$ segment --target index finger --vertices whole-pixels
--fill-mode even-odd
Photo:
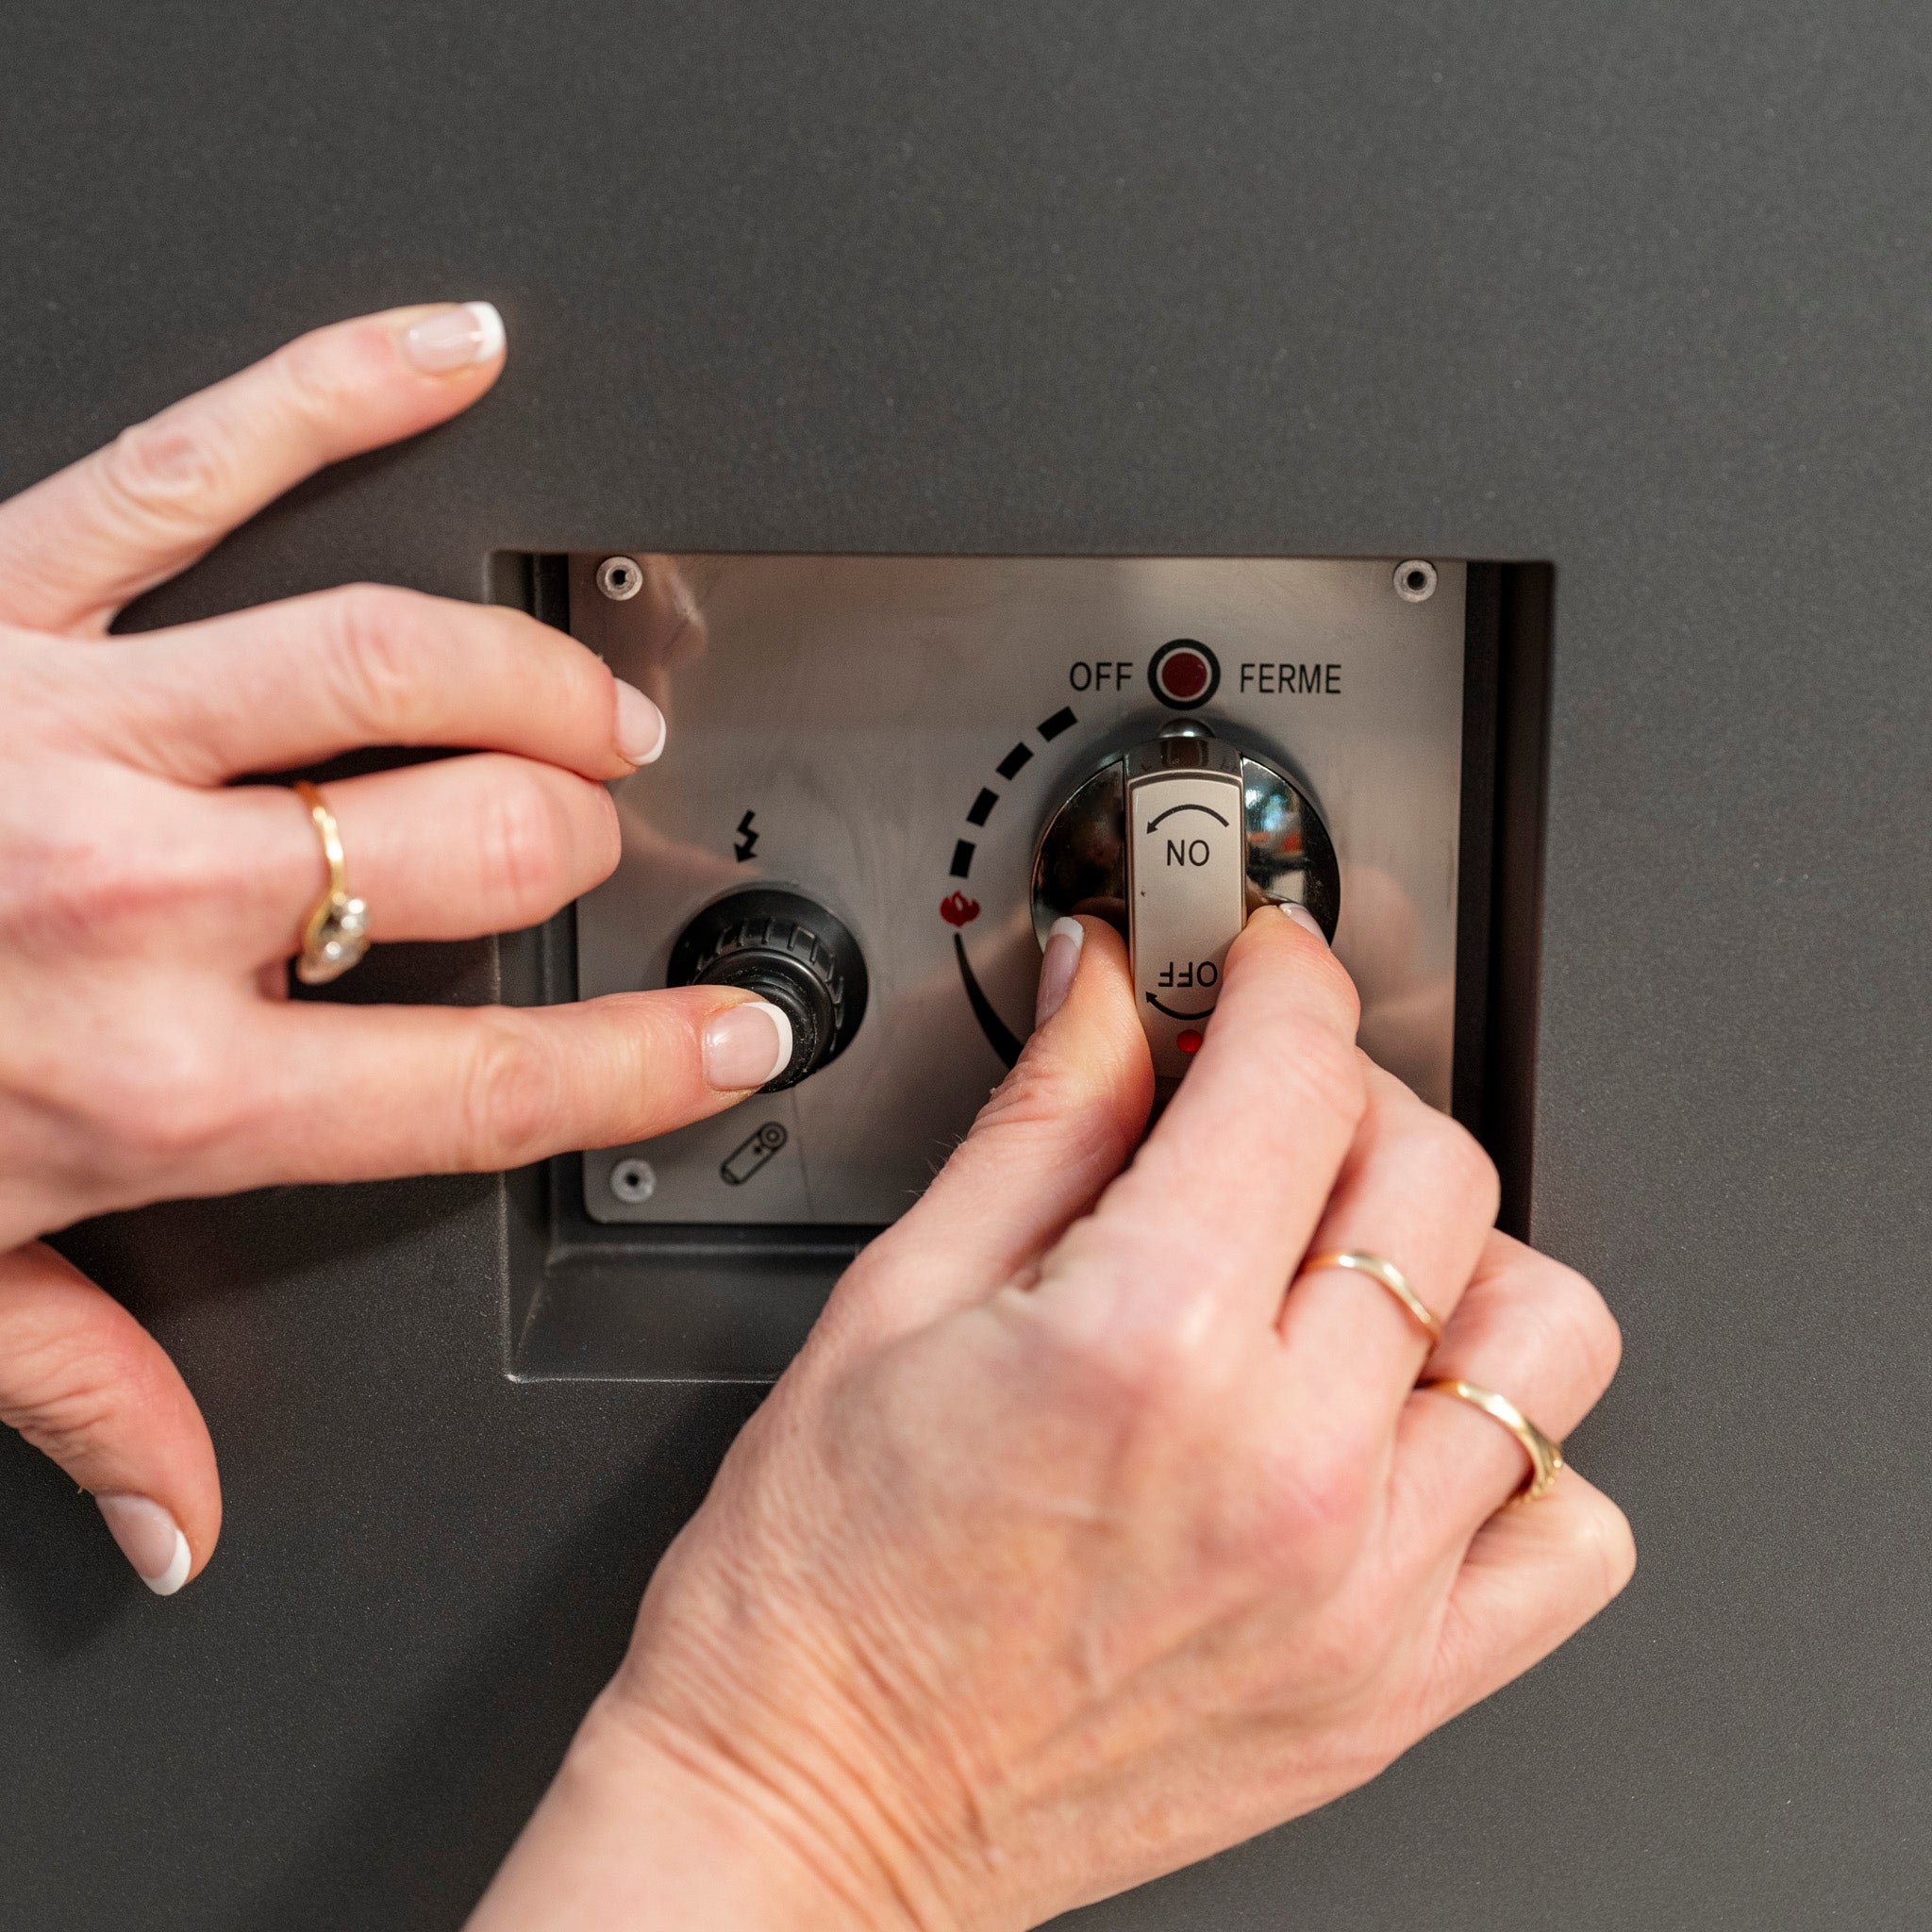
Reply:
[[[1222,994],[1195,1062],[1130,1169],[1108,1191],[1075,1240],[1102,1242],[1119,1260],[1112,1278],[1176,1319],[1200,1303],[1271,1324],[1279,1311],[1290,1275],[1317,1224],[1366,1107],[1364,1076],[1353,1041],[1360,1009],[1352,982],[1323,940],[1273,906],[1255,912],[1228,953]]]
[[[333,1002],[258,1003],[234,1031],[227,1060],[198,1090],[172,1082],[163,1145],[171,1159],[154,1193],[222,1193],[271,1183],[370,1180],[435,1173],[487,1172],[524,1165],[560,1153],[649,1139],[734,1106],[776,1074],[792,1052],[789,1024],[781,1011],[741,988],[699,985],[540,1008],[362,1006]]]
[[[418,433],[467,408],[490,387],[502,367],[505,341],[502,318],[489,303],[408,307],[330,325],[295,339],[267,358],[125,431],[112,442],[0,506],[0,619],[34,629],[100,634],[127,601],[185,569],[233,529],[302,479],[329,463]]]

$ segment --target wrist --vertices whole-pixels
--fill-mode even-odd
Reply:
[[[472,1919],[467,1932],[654,1932],[659,1927],[700,1932],[918,1932],[922,1924],[884,1869],[809,1824],[727,1757],[616,1703],[608,1690],[591,1708],[544,1798]]]

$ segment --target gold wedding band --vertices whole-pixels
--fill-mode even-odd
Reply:
[[[1402,1307],[1428,1339],[1432,1346],[1440,1343],[1442,1338],[1441,1324],[1397,1267],[1381,1256],[1357,1251],[1333,1251],[1307,1257],[1301,1271],[1304,1274],[1332,1269],[1360,1272],[1379,1283]]]
[[[1550,1439],[1506,1396],[1458,1379],[1445,1378],[1421,1383],[1422,1391],[1447,1393],[1479,1409],[1508,1430],[1530,1457],[1531,1473],[1524,1488],[1517,1493],[1521,1499],[1535,1501],[1549,1493],[1565,1466],[1560,1445]]]
[[[347,891],[343,851],[337,821],[317,788],[307,781],[296,781],[291,789],[308,809],[318,835],[328,874],[326,885],[308,913],[302,930],[296,975],[304,984],[320,985],[333,981],[359,962],[369,947],[367,903]]]

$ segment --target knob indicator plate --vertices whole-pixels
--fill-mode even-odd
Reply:
[[[1032,920],[1041,945],[1055,919],[1074,912],[1105,917],[1127,937],[1137,1001],[1158,1078],[1175,1080],[1185,1073],[1218,998],[1225,955],[1249,912],[1267,902],[1301,904],[1310,909],[1331,940],[1340,911],[1340,874],[1328,832],[1304,788],[1274,765],[1212,736],[1204,725],[1190,720],[1110,760],[1080,785],[1051,820],[1037,845],[1032,878]]]

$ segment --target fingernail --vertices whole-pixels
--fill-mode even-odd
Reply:
[[[755,1090],[774,1078],[791,1061],[792,1031],[789,1017],[774,1005],[757,999],[734,1007],[713,1017],[705,1027],[702,1043],[704,1073],[708,1086],[717,1091]]]
[[[1288,917],[1312,935],[1325,946],[1328,942],[1324,931],[1317,919],[1307,908],[1298,904],[1281,903],[1281,908]]]
[[[1085,929],[1076,919],[1062,916],[1052,924],[1043,956],[1036,1000],[1036,1026],[1043,1025],[1061,1008],[1075,977],[1085,938]]]
[[[170,1512],[153,1500],[136,1494],[102,1494],[94,1499],[114,1541],[151,1591],[161,1596],[173,1595],[186,1583],[192,1562],[190,1544]]]
[[[473,367],[495,358],[505,347],[506,330],[499,310],[490,302],[473,302],[443,308],[417,322],[404,333],[401,345],[406,358],[424,374],[444,374]]]
[[[638,689],[618,679],[616,730],[619,753],[635,767],[651,763],[660,756],[668,736],[667,721],[658,708]]]

